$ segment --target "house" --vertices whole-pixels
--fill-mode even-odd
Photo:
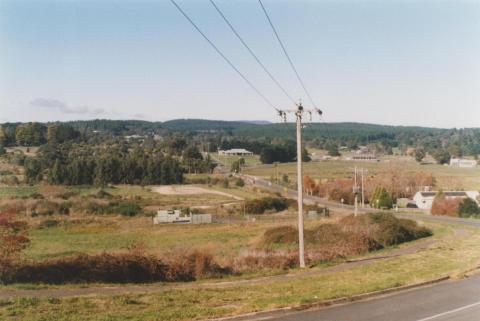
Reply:
[[[427,191],[425,192],[418,192],[414,195],[413,199],[418,208],[423,209],[431,209],[433,202],[434,198],[439,193],[436,191]],[[447,199],[452,198],[465,198],[469,197],[478,202],[478,197],[480,194],[478,191],[445,191],[443,193]]]
[[[231,149],[229,150],[218,150],[218,154],[220,155],[227,156],[238,156],[253,155],[253,153],[245,149]]]
[[[450,161],[450,166],[455,167],[468,168],[472,168],[477,166],[477,161],[475,160],[464,159],[456,158],[451,158]]]

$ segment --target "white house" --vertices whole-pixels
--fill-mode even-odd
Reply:
[[[218,154],[220,155],[227,156],[236,156],[253,155],[253,153],[245,149],[231,149],[229,150],[218,150]]]
[[[456,167],[467,168],[472,168],[477,166],[477,161],[475,160],[465,159],[455,158],[451,158],[450,161],[450,166]]]
[[[436,191],[428,191],[426,192],[418,192],[414,195],[413,199],[415,202],[418,208],[423,209],[427,209],[427,210],[431,209],[434,199],[438,192]],[[478,202],[478,197],[480,194],[478,191],[445,191],[444,194],[446,198],[466,198],[468,197]]]

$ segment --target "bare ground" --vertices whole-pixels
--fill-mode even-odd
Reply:
[[[185,195],[208,194],[213,194],[225,196],[230,197],[236,200],[243,200],[243,198],[227,193],[213,190],[196,186],[183,185],[179,186],[173,185],[168,186],[162,186],[152,187],[152,191],[165,195]]]

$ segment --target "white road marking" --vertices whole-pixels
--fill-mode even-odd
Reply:
[[[432,320],[443,316],[457,312],[464,310],[480,305],[480,301],[469,305],[468,305],[455,309],[448,311],[435,315],[425,318],[416,321],[423,321]]]

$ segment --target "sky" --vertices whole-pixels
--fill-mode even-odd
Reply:
[[[139,119],[157,121],[184,118],[279,121],[273,108],[267,104],[245,82],[210,46],[169,1],[101,1],[44,1],[0,0],[0,122],[73,120],[80,119]],[[347,1],[263,0],[264,4],[286,48],[316,105],[323,110],[325,122],[342,122],[347,121],[399,125],[414,125],[436,127],[480,127],[480,1]],[[281,50],[257,0],[214,0],[264,64],[295,99],[301,100],[306,108],[312,107]],[[278,108],[294,108],[293,104],[266,75],[230,30],[208,0],[176,0],[179,4],[215,44],[256,87]]]

